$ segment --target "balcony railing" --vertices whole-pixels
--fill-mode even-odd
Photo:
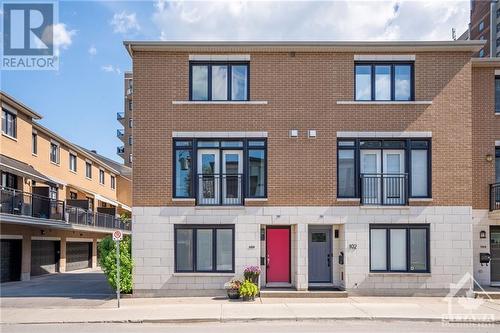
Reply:
[[[123,112],[117,112],[117,120],[123,120],[125,117],[125,113]]]
[[[117,129],[117,136],[118,138],[122,138],[124,135],[124,130],[122,129]]]
[[[407,205],[408,201],[408,185],[407,187],[408,179],[407,174],[386,174],[378,173],[374,174],[361,174],[361,205]]]
[[[198,174],[198,181],[197,186],[198,190],[197,203],[199,205],[242,205],[243,201],[243,186],[242,184],[243,174]]]
[[[117,149],[117,154],[119,155],[123,155],[125,153],[125,149],[124,146],[118,146]]]
[[[113,229],[131,230],[131,225],[130,220],[119,219],[112,215],[89,211],[77,207],[67,206],[64,201],[52,199],[47,197],[21,191],[14,189],[2,187],[0,193],[0,212],[3,213],[45,219],[57,220],[68,223],[97,227]]]
[[[493,183],[495,184],[490,184],[490,211],[500,210],[500,183]]]

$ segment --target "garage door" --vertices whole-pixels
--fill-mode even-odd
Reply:
[[[20,280],[21,271],[22,255],[22,240],[18,239],[2,239],[0,242],[0,268],[1,282],[16,281]]]
[[[71,271],[91,267],[91,251],[92,243],[86,242],[66,242],[66,271]]]
[[[36,240],[32,240],[31,245],[31,275],[34,276],[46,274],[51,273],[55,273],[59,271],[60,245],[60,241]]]

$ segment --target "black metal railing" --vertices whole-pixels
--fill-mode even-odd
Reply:
[[[125,113],[123,112],[117,112],[117,120],[121,120],[125,118]]]
[[[47,197],[25,192],[10,188],[2,187],[1,189],[0,204],[0,211],[3,213],[49,219],[58,220],[64,220],[64,201],[52,199]]]
[[[360,183],[361,187],[361,204],[366,205],[408,205],[408,179],[407,174],[393,174],[377,173],[375,174],[362,174]]]
[[[2,213],[46,219],[57,220],[69,223],[97,227],[113,229],[131,230],[131,226],[130,219],[119,219],[112,215],[85,210],[81,208],[66,205],[64,201],[54,199],[10,188],[2,187],[0,191],[0,212]]]
[[[490,211],[500,210],[500,183],[493,183],[495,184],[490,184]]]
[[[198,191],[197,202],[198,205],[242,205],[243,201],[243,186],[242,182],[243,176],[242,174],[198,174],[198,180],[197,187]]]

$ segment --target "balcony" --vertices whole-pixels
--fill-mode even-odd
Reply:
[[[123,138],[125,133],[124,134],[124,130],[122,129],[117,129],[117,134],[116,134],[118,138]]]
[[[500,183],[493,183],[495,184],[490,184],[490,211],[500,211]]]
[[[385,205],[396,206],[400,205],[402,206],[408,204],[408,178],[407,174],[393,174],[378,173],[374,174],[361,174],[361,205]]]
[[[50,198],[9,188],[2,187],[0,193],[0,213],[50,220],[55,220],[65,224],[71,224],[84,225],[90,227],[113,229],[131,230],[131,225],[129,220],[121,220],[112,215],[88,211],[81,208],[69,206],[63,201]]]
[[[128,96],[132,95],[133,91],[133,90],[134,89],[129,87],[126,91],[126,95]]]
[[[197,200],[197,204],[210,206],[219,205],[242,205],[243,201],[243,186],[242,184],[243,174],[198,174],[197,189],[198,189]]]
[[[125,152],[125,150],[124,146],[120,146],[116,147],[117,149],[117,155],[122,156]]]
[[[117,112],[117,120],[120,121],[124,119],[125,117],[125,113],[123,112]]]

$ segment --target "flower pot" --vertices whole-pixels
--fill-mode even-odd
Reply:
[[[231,299],[238,299],[240,298],[239,291],[238,289],[228,289],[227,292],[228,298]]]
[[[243,301],[253,301],[255,300],[255,296],[244,296],[242,297]]]

